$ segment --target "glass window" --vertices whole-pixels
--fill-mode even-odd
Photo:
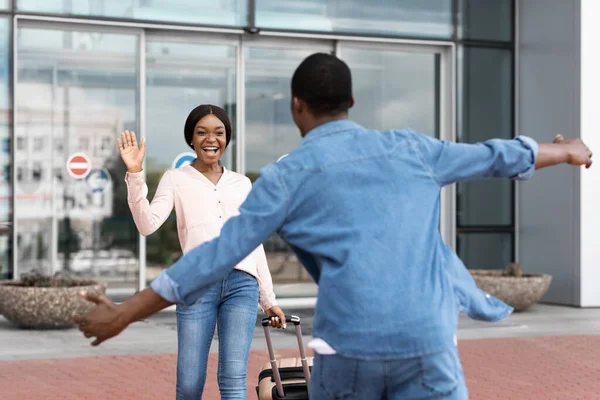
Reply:
[[[11,98],[9,90],[10,72],[9,64],[10,60],[9,45],[11,24],[9,18],[3,17],[0,20],[0,140],[6,145],[3,145],[0,166],[0,279],[9,278],[12,272],[12,259],[11,255],[12,241],[12,232],[11,228],[12,218],[12,202],[13,198],[12,179],[10,175],[10,162],[11,158],[10,139],[12,131],[11,122]],[[7,7],[8,1],[3,1],[0,5]]]
[[[439,96],[439,56],[434,53],[409,53],[387,48],[378,48],[372,45],[360,46],[341,44],[340,56],[351,67],[355,105],[350,111],[351,118],[367,128],[380,130],[397,129],[409,127],[424,134],[438,135],[438,125],[437,104]]]
[[[469,269],[504,269],[512,260],[512,233],[464,233],[458,235],[457,246],[459,256]]]
[[[55,178],[59,181],[62,181],[63,177],[63,176],[65,172],[64,168],[55,168],[54,173]]]
[[[90,138],[88,137],[79,137],[79,150],[83,152],[87,152],[89,150]]]
[[[5,10],[9,10],[11,7],[11,0],[0,0],[0,9]]]
[[[55,151],[59,153],[63,152],[64,150],[64,140],[60,138],[56,138],[54,141]]]
[[[479,181],[463,182],[457,184],[457,218],[459,226],[511,226],[513,222],[512,214],[513,204],[513,182],[507,179],[500,179],[483,180]]]
[[[31,173],[32,174],[31,179],[34,181],[41,181],[43,177],[42,176],[43,172],[42,171],[42,166],[40,162],[35,162],[33,165],[33,167]]]
[[[33,145],[33,150],[37,152],[38,152],[44,149],[44,138],[38,137],[36,138],[34,138]]]
[[[146,169],[162,173],[170,167],[178,154],[194,151],[185,143],[183,132],[184,123],[190,111],[200,104],[214,104],[225,109],[233,125],[233,137],[221,161],[228,168],[234,168],[236,134],[235,130],[236,74],[236,46],[231,44],[213,44],[174,40],[160,37],[148,37],[146,50],[147,80],[147,150]]]
[[[0,224],[0,230],[2,233],[0,236],[0,279],[11,279],[12,275],[12,269],[11,260],[12,260],[11,249],[12,239],[10,226],[7,222],[3,221]]]
[[[116,33],[101,31],[19,27],[17,34],[18,79],[15,89],[18,93],[16,138],[31,138],[33,148],[36,138],[45,138],[44,146],[48,152],[17,152],[15,162],[22,179],[15,187],[15,196],[22,197],[16,204],[18,273],[23,273],[35,268],[48,272],[64,271],[92,278],[102,276],[102,280],[109,282],[109,287],[133,291],[137,286],[139,267],[138,244],[139,236],[127,204],[127,193],[124,180],[124,165],[113,142],[124,126],[138,126],[137,90],[139,78],[137,68],[138,37],[134,34]],[[80,151],[80,137],[93,137],[99,144],[105,144],[105,152],[98,154],[87,152],[93,169],[105,168],[110,177],[100,192],[94,192],[85,179],[75,179],[66,172],[66,160],[72,154]],[[58,167],[65,172],[52,183],[52,174]],[[90,176],[100,176],[92,171]]]
[[[193,151],[184,140],[184,125],[190,111],[200,104],[213,104],[224,108],[232,123],[233,132],[232,139],[221,160],[225,167],[233,169],[236,145],[236,62],[237,46],[226,43],[220,44],[200,43],[187,39],[183,40],[159,36],[148,36],[146,47],[146,80],[147,84],[146,95],[147,112],[146,117],[147,137],[146,178],[149,189],[148,199],[151,199],[164,172],[170,168],[178,155]],[[147,280],[151,280],[163,269],[173,264],[182,253],[177,231],[176,221],[174,212],[154,234],[147,236]]]
[[[246,76],[245,88],[246,92],[246,145],[245,158],[246,173],[252,180],[257,177],[260,169],[267,164],[276,160],[296,147],[301,141],[301,136],[291,117],[290,109],[291,95],[290,90],[291,78],[295,70],[304,58],[321,49],[303,48],[294,46],[286,47],[284,42],[281,47],[249,47],[245,48]]]
[[[290,86],[293,73],[303,59],[315,52],[331,52],[333,47],[312,47],[312,44],[298,43],[292,44],[286,41],[272,47],[253,46],[245,48],[245,67],[246,71],[245,92],[246,99],[245,156],[246,175],[253,181],[258,177],[261,168],[293,150],[301,141],[301,136],[292,119],[290,110],[291,94]],[[311,283],[312,280],[289,247],[278,235],[274,234],[264,244],[267,259],[274,283]]]
[[[101,147],[102,153],[103,154],[108,154],[112,153],[112,146],[113,148],[115,142],[115,138],[106,136],[101,138],[100,149]]]
[[[461,77],[461,126],[459,130],[459,140],[463,142],[478,141],[496,137],[505,138],[511,138],[513,126],[512,111],[512,50],[490,48],[464,47],[460,53]]]
[[[461,68],[460,103],[458,137],[459,141],[473,143],[495,138],[513,138],[512,81],[512,54],[511,50],[468,47],[463,49],[460,62]],[[461,183],[457,185],[457,218],[459,226],[490,225],[512,225],[513,183],[505,179],[493,179],[491,180]]]
[[[382,0],[372,1],[367,4],[362,0],[298,0],[292,1],[270,0],[256,0],[256,25],[261,28],[285,29],[315,31],[378,34],[387,34],[401,36],[432,37],[449,38],[452,34],[452,20],[451,1],[429,0]]]
[[[179,23],[202,24],[232,26],[245,26],[247,18],[247,0],[79,0],[75,1],[53,0],[17,0],[17,10],[20,11],[103,17]]]
[[[460,10],[459,15],[460,20],[459,25],[459,37],[465,39],[499,41],[512,41],[513,17],[513,12],[512,8],[513,0],[461,0],[459,3]]]

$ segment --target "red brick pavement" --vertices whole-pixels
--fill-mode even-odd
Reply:
[[[525,400],[593,400],[600,399],[600,336],[565,336],[561,337],[544,337],[474,340],[461,341],[459,345],[472,400],[510,399]],[[0,400],[108,399],[173,399],[175,379],[175,354],[159,355],[86,357],[82,358],[14,361],[0,362]],[[248,399],[256,399],[254,387],[260,366],[267,360],[266,352],[253,350],[249,364]],[[216,358],[214,353],[210,360],[205,399],[219,399],[216,381]],[[297,355],[294,349],[278,350],[278,356]]]

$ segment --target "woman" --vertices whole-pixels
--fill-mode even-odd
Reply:
[[[196,152],[197,157],[191,165],[169,170],[162,176],[151,204],[146,198],[148,190],[141,171],[145,152],[145,143],[143,138],[138,148],[135,132],[124,131],[117,141],[121,156],[127,167],[126,179],[128,190],[128,201],[136,226],[142,235],[150,235],[161,226],[175,207],[179,239],[184,253],[217,236],[226,220],[235,215],[251,189],[251,181],[246,177],[222,167],[219,161],[231,138],[231,124],[224,110],[214,105],[200,105],[189,113],[184,129],[185,142]],[[276,305],[272,281],[262,245],[234,268],[225,279],[212,287],[192,306],[177,305],[178,349],[176,399],[200,399],[204,388],[208,356],[216,324],[218,328],[219,349],[218,382],[222,399],[246,399],[246,368],[256,319],[257,303],[272,319],[272,325],[280,328],[284,317],[282,310]]]

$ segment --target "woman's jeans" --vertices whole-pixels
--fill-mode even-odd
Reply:
[[[210,288],[195,304],[188,306],[177,305],[178,356],[176,394],[178,400],[201,400],[206,378],[208,356],[216,325],[218,326],[218,383],[222,400],[246,400],[246,369],[257,316],[258,298],[258,282],[252,275],[234,269],[224,280]]]

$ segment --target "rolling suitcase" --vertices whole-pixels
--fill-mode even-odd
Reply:
[[[276,360],[271,339],[269,322],[271,318],[267,317],[262,319],[262,325],[264,329],[270,361],[264,365],[259,375],[258,382],[256,389],[259,400],[309,400],[308,391],[310,380],[310,373],[313,361],[313,357],[306,358],[306,355],[303,342],[299,317],[292,315],[286,315],[286,322],[294,324],[298,343],[300,358],[285,358],[280,360]]]

